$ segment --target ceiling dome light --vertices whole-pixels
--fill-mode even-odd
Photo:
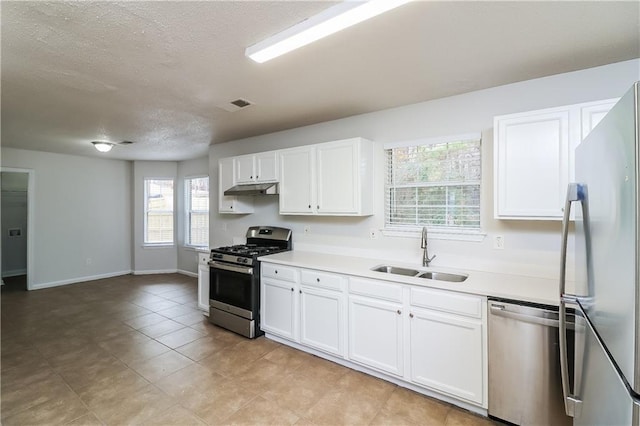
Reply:
[[[97,141],[93,141],[92,143],[97,150],[101,152],[105,153],[110,151],[114,145],[113,143]]]

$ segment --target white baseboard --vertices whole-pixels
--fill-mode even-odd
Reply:
[[[184,270],[179,270],[181,269],[177,270],[177,273],[185,275],[191,277],[198,277],[198,274],[196,273]]]
[[[26,268],[24,269],[13,270],[3,271],[2,274],[2,278],[14,277],[15,276],[25,275],[27,274],[27,270]]]
[[[178,269],[168,269],[166,270],[135,270],[131,273],[134,275],[142,275],[161,274],[165,274],[178,273]]]
[[[131,273],[130,269],[129,271],[121,271],[103,274],[90,276],[80,277],[64,280],[35,284],[31,285],[31,290],[36,290],[40,289],[60,286],[77,283],[115,277],[118,276],[127,275]]]

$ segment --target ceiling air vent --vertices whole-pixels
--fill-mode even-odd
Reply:
[[[225,110],[229,112],[234,112],[248,107],[254,104],[250,101],[245,99],[240,98],[238,99],[237,99],[221,105],[218,105],[218,107]]]

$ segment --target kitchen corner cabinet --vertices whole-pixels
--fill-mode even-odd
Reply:
[[[228,214],[242,214],[253,213],[253,199],[249,197],[224,196],[224,191],[234,186],[236,182],[234,178],[235,174],[235,163],[234,158],[224,158],[219,160],[218,199],[218,212]]]
[[[606,100],[495,117],[494,122],[494,217],[498,219],[557,220],[562,219],[567,186],[574,177],[574,151],[582,140],[614,104],[617,100]]]
[[[198,308],[208,313],[209,311],[209,281],[210,283],[209,267],[208,263],[210,259],[210,253],[198,253]]]
[[[373,195],[371,189],[373,182],[373,142],[360,138],[354,138],[280,151],[280,189],[280,214],[287,215],[365,216],[373,214]]]
[[[256,154],[234,157],[235,183],[257,183],[278,182],[278,171],[277,162],[278,156],[276,151],[270,151]]]

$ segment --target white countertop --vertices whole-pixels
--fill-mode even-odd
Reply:
[[[272,263],[306,268],[393,282],[474,294],[518,300],[557,306],[559,302],[558,285],[558,279],[553,279],[487,272],[446,268],[442,267],[428,268],[413,264],[408,264],[394,261],[387,264],[424,271],[437,271],[467,274],[468,278],[464,282],[456,283],[370,271],[372,267],[385,264],[378,259],[372,259],[293,250],[272,255],[260,257],[259,260]],[[569,291],[572,283],[567,283]]]

